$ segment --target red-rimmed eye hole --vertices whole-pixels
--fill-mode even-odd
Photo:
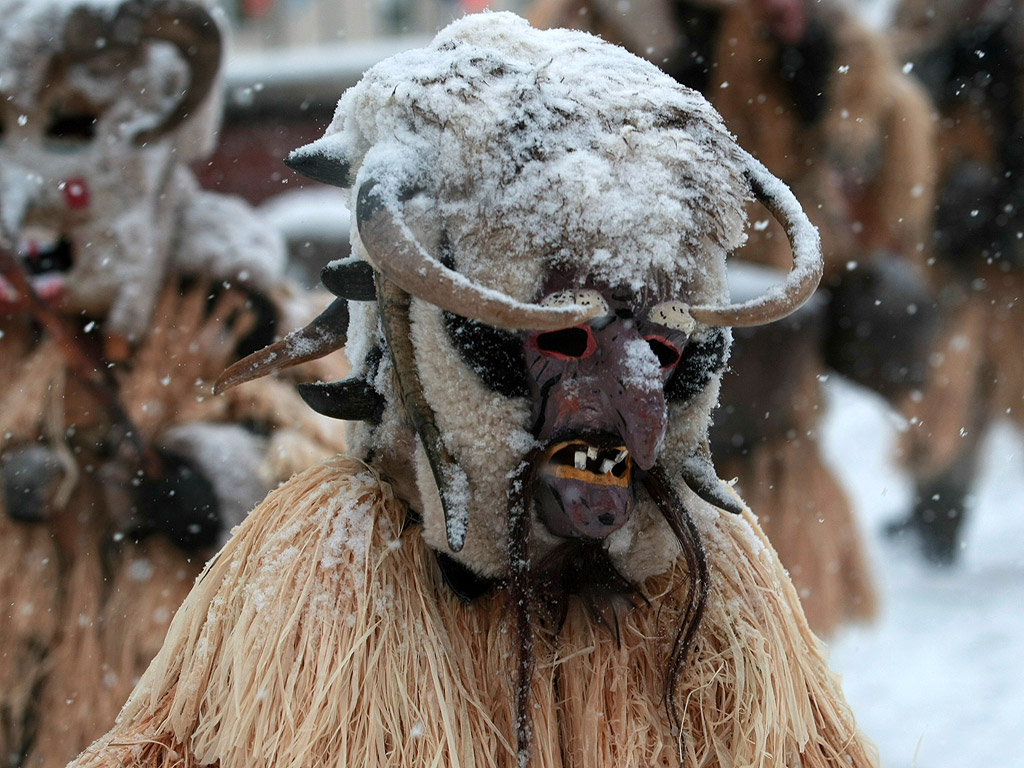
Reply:
[[[652,335],[644,337],[654,353],[663,369],[675,366],[679,361],[681,357],[681,352],[676,346],[666,339],[659,336]]]
[[[541,333],[535,337],[535,342],[538,349],[542,354],[561,359],[580,359],[588,356],[596,350],[596,340],[589,326],[576,326],[576,327]]]

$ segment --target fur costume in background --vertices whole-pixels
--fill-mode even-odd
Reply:
[[[675,78],[705,94],[742,145],[792,188],[821,233],[829,300],[801,310],[803,317],[780,328],[746,331],[735,338],[734,363],[744,374],[723,379],[722,401],[727,414],[711,431],[715,453],[740,480],[740,491],[756,501],[759,518],[795,581],[815,630],[828,633],[844,620],[872,618],[877,602],[850,503],[822,456],[817,442],[822,395],[816,378],[828,365],[889,397],[898,397],[920,380],[932,324],[919,244],[926,242],[932,201],[933,169],[930,108],[922,90],[899,70],[883,39],[864,27],[839,4],[742,0],[733,3],[636,0],[626,10],[607,0],[537,0],[531,18],[543,25],[582,25],[656,63]],[[749,217],[760,221],[737,258],[785,270],[788,256],[784,231],[756,206],[750,206]],[[920,313],[908,319],[906,305],[920,303]],[[800,502],[788,495],[786,488],[798,488]],[[728,419],[730,407],[743,417]]]
[[[979,448],[990,424],[1007,418],[1024,428],[1024,249],[1019,233],[1024,229],[1024,14],[1018,2],[906,2],[898,7],[893,33],[897,45],[938,105],[939,194],[934,223],[935,267],[930,278],[941,316],[941,332],[934,345],[926,384],[902,405],[910,423],[904,446],[906,462],[916,482],[915,506],[904,520],[893,525],[893,532],[908,532],[917,537],[927,560],[950,564],[958,555],[970,491],[977,473]]]
[[[876,765],[873,747],[860,735],[784,570],[750,514],[713,472],[706,435],[729,342],[728,327],[770,323],[806,301],[821,274],[817,236],[789,191],[735,144],[707,102],[640,59],[580,32],[533,30],[517,16],[487,13],[454,22],[427,47],[381,62],[344,96],[325,137],[291,154],[289,165],[312,177],[352,189],[354,258],[329,264],[322,279],[350,310],[346,349],[354,375],[342,381],[305,385],[306,400],[323,413],[350,420],[350,458],[333,458],[284,484],[253,512],[203,574],[172,622],[166,641],[112,729],[75,761],[74,766],[464,766]],[[753,193],[783,220],[794,244],[794,267],[779,285],[746,303],[729,303],[724,260],[744,237],[744,200]],[[311,354],[324,355],[343,344],[338,324],[320,319],[305,330],[309,345],[257,353],[224,380],[233,385]]]
[[[199,190],[186,164],[210,150],[219,111],[221,26],[201,2],[65,2],[0,0],[0,85],[3,137],[0,147],[0,245],[6,262],[0,282],[0,655],[0,766],[60,767],[102,733],[159,647],[171,617],[215,546],[273,486],[341,445],[303,406],[292,386],[272,381],[222,400],[211,397],[211,383],[227,363],[273,339],[278,329],[308,319],[306,303],[282,281],[283,251],[279,236],[264,226],[241,201]]]

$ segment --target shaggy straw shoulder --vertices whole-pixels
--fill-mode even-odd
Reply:
[[[336,457],[296,477],[275,492],[245,520],[224,550],[207,568],[174,619],[165,644],[126,705],[114,729],[85,752],[73,766],[190,766],[219,762],[221,768],[260,766],[515,766],[512,676],[516,657],[501,591],[466,607],[439,583],[434,559],[415,527],[402,531],[404,511],[387,486],[359,461]],[[875,766],[874,750],[859,733],[775,554],[750,517],[734,518],[708,511],[701,520],[712,571],[712,597],[680,690],[684,692],[685,766]],[[680,744],[668,730],[662,701],[665,660],[675,629],[672,621],[685,576],[678,568],[643,585],[652,603],[621,618],[621,644],[574,609],[558,639],[542,634],[533,684],[533,766],[678,766]]]
[[[170,619],[200,571],[202,559],[180,551],[159,536],[139,543],[113,535],[125,528],[132,499],[106,470],[125,467],[96,452],[93,445],[112,431],[107,416],[68,368],[60,349],[49,337],[37,342],[32,325],[9,322],[3,326],[3,364],[0,374],[0,454],[38,443],[54,451],[62,469],[47,520],[35,522],[12,521],[0,499],[0,756],[15,755],[25,768],[59,768],[106,730],[163,641]],[[223,367],[245,325],[223,330],[220,315],[238,310],[243,294],[225,294],[218,309],[207,315],[208,287],[200,283],[181,295],[173,284],[162,291],[150,331],[130,363],[113,368],[122,401],[143,436],[159,444],[167,430],[188,423],[237,423],[247,420],[273,427],[259,472],[269,487],[316,462],[341,447],[341,430],[307,409],[288,382],[265,380],[215,399],[209,394],[209,383]]]

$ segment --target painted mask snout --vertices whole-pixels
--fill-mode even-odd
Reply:
[[[637,312],[623,302],[601,298],[608,306],[608,313],[583,326],[530,335],[526,341],[526,357],[534,400],[536,437],[548,446],[537,472],[536,500],[541,521],[553,535],[569,538],[604,539],[627,523],[635,505],[635,476],[655,466],[664,441],[668,415],[664,387],[679,361],[687,335],[648,321],[645,311]]]
[[[632,511],[634,500],[631,486],[633,462],[628,450],[611,436],[555,442],[546,452],[538,476],[538,497],[540,514],[547,528],[556,536],[603,539],[625,524]]]

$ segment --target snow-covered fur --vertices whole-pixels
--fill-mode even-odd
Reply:
[[[647,62],[577,31],[536,31],[511,14],[486,14],[461,20],[441,33],[430,47],[402,54],[371,69],[342,99],[332,125],[314,147],[349,159],[353,177],[393,166],[395,183],[410,177],[424,194],[408,202],[404,212],[422,244],[438,253],[443,228],[454,269],[475,282],[524,302],[541,299],[544,279],[553,268],[645,295],[660,290],[692,305],[726,301],[725,256],[744,240],[743,202],[749,194],[737,147],[701,95],[677,85]],[[483,386],[451,344],[438,307],[413,299],[413,339],[424,388],[448,448],[466,476],[469,526],[464,549],[455,556],[478,573],[494,577],[506,571],[508,477],[531,447],[529,404],[523,399],[505,400]],[[662,537],[644,534],[663,525],[644,502],[633,520],[611,538],[610,548],[623,571],[639,579],[668,568],[677,550]],[[673,412],[663,455],[680,463],[699,449],[718,390],[713,382],[706,392]],[[349,445],[360,456],[388,454],[397,443],[396,432],[407,428],[401,403],[390,388],[390,374],[370,372],[389,399],[382,427],[356,426]],[[414,465],[428,544],[446,550],[444,519],[427,459],[418,451]],[[357,372],[378,340],[376,308],[354,306],[348,353]],[[354,242],[355,253],[368,257],[360,242]]]
[[[351,306],[347,353],[355,371],[386,400],[380,424],[353,429],[355,458],[332,458],[283,484],[246,519],[182,604],[161,650],[109,733],[75,761],[76,768],[218,765],[222,768],[312,765],[607,767],[772,765],[871,768],[878,759],[857,728],[778,559],[748,511],[735,515],[706,503],[680,479],[683,462],[706,454],[707,421],[719,387],[713,375],[692,398],[669,406],[667,433],[637,494],[657,498],[661,517],[642,499],[625,525],[604,541],[592,540],[644,597],[611,594],[604,628],[582,601],[569,603],[562,631],[531,613],[534,596],[517,595],[521,570],[535,553],[514,554],[523,539],[548,547],[542,524],[512,508],[526,484],[516,471],[534,446],[530,397],[501,397],[486,388],[454,347],[439,308],[415,298],[409,312],[415,372],[464,485],[459,489],[469,535],[460,553],[449,551],[438,490],[395,388],[413,380],[394,334],[384,356],[381,323],[394,330],[389,277],[376,273],[377,305],[363,285]],[[428,49],[404,54],[375,68],[343,98],[330,133],[313,148],[320,158],[342,158],[357,189],[368,180],[393,187],[391,198],[423,246],[476,283],[526,303],[541,299],[552,271],[629,295],[603,329],[633,334],[641,322],[631,310],[662,291],[684,302],[726,303],[725,254],[741,243],[745,186],[740,152],[705,102],[625,52],[580,33],[540,33],[508,14],[487,14],[453,23]],[[460,558],[481,593],[463,603],[443,554]],[[598,355],[595,361],[627,379],[636,368]],[[354,206],[369,245],[373,217],[361,215],[358,196]],[[369,259],[372,251],[357,239],[355,253]]]

